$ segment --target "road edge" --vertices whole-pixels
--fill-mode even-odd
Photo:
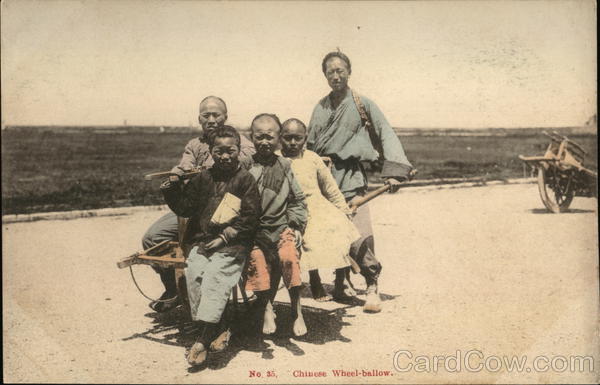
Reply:
[[[157,211],[168,210],[168,206],[164,205],[155,205],[151,206],[137,206],[82,210],[20,214],[2,215],[2,224],[39,221],[40,220],[65,220],[94,217],[117,216],[130,215],[137,212],[148,211]],[[488,181],[484,178],[460,178],[456,179],[422,180],[412,181],[404,184],[401,190],[408,189],[411,191],[422,191],[477,187],[495,185],[528,184],[536,183],[536,178],[513,178],[502,180],[494,180]],[[383,184],[374,184],[369,187],[376,188]]]

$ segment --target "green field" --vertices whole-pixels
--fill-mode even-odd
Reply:
[[[148,182],[143,179],[144,174],[157,171],[167,171],[177,163],[184,146],[192,135],[179,133],[127,133],[123,134],[105,133],[62,133],[7,130],[2,132],[2,214],[8,214],[158,204],[163,204],[158,181]],[[486,176],[489,180],[523,176],[523,166],[516,156],[520,154],[530,155],[543,154],[548,140],[542,135],[511,135],[505,136],[401,136],[408,157],[419,171],[418,179]],[[570,137],[584,146],[590,155],[586,162],[588,168],[597,169],[597,150],[596,135],[579,135]],[[377,179],[375,174],[371,179]]]

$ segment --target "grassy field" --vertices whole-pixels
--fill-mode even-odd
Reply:
[[[148,182],[143,179],[143,175],[150,172],[166,171],[178,162],[184,146],[191,137],[189,134],[159,134],[137,133],[119,134],[105,133],[77,134],[44,132],[2,131],[2,214],[8,214],[141,205],[162,204],[162,197],[158,189],[159,181]],[[419,171],[418,179],[485,176],[489,179],[500,179],[523,176],[523,166],[516,156],[520,154],[531,155],[542,154],[547,146],[547,139],[543,135],[526,136],[401,136],[408,157]],[[590,155],[586,162],[588,168],[597,169],[597,140],[595,135],[571,136],[586,148]],[[375,181],[378,176],[374,175],[370,178]]]

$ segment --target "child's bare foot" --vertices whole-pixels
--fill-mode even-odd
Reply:
[[[304,321],[302,314],[300,313],[295,320],[293,324],[293,332],[296,337],[304,336],[307,332],[307,328]]]
[[[267,335],[274,334],[276,331],[276,321],[275,323],[276,316],[274,312],[273,307],[271,302],[268,302],[266,308],[265,308],[263,328],[263,333]]]
[[[197,340],[196,342],[190,349],[186,354],[187,362],[192,366],[197,366],[202,364],[206,360],[207,356],[207,351],[203,343]]]
[[[327,294],[324,288],[321,283],[316,284],[312,283],[311,282],[310,289],[311,287],[311,292],[314,299],[319,302],[324,302],[329,301],[333,298],[331,296]]]
[[[326,295],[319,297],[318,297],[314,299],[318,302],[327,302],[332,300],[333,299],[331,295],[326,294]]]
[[[231,336],[231,333],[229,329],[227,329],[220,334],[210,345],[210,350],[216,352],[220,352],[225,350],[228,346],[229,340]]]
[[[321,280],[318,270],[309,270],[310,284],[311,292],[314,299],[318,302],[324,302],[329,301],[333,298],[329,295],[328,295],[323,286]]]
[[[339,300],[344,300],[350,297],[355,297],[357,294],[350,279],[349,268],[344,268],[342,269],[337,269],[335,272],[334,290],[332,294],[334,299]]]

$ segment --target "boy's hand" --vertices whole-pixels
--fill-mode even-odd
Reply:
[[[160,186],[160,189],[169,189],[173,187],[178,185],[181,181],[181,179],[179,175],[175,174],[170,174],[168,179],[163,182]]]
[[[394,193],[397,192],[401,185],[401,182],[398,180],[394,178],[388,178],[384,183],[390,186],[390,193]]]
[[[225,245],[225,244],[224,240],[220,237],[218,237],[213,240],[209,242],[206,244],[205,245],[206,250],[218,249],[219,248]]]

